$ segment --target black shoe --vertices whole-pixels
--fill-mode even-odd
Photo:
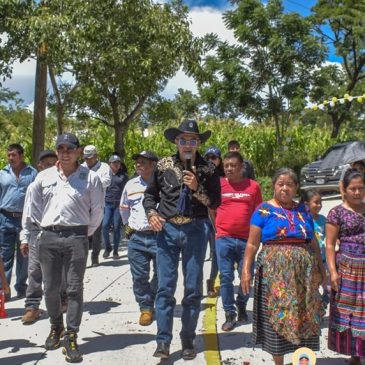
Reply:
[[[110,248],[106,248],[103,254],[103,258],[105,259],[108,258],[112,250],[111,248],[109,249]]]
[[[113,253],[113,258],[114,260],[118,260],[120,257],[118,253]]]
[[[50,333],[46,340],[45,344],[45,348],[48,350],[54,350],[60,347],[60,339],[63,337],[64,333],[64,327],[62,326],[57,327],[52,325]]]
[[[26,297],[26,292],[24,291],[20,291],[18,292],[17,293],[17,299],[22,299]]]
[[[92,258],[92,262],[91,266],[94,267],[100,266],[99,265],[99,259],[97,258]]]
[[[77,334],[74,332],[67,332],[67,333],[64,337],[64,346],[62,350],[62,351],[66,358],[66,361],[72,363],[77,363],[82,361],[83,359],[81,352],[79,350],[77,343]]]
[[[194,341],[191,339],[183,339],[181,340],[182,346],[182,350],[181,355],[184,360],[193,360],[196,356],[197,355],[196,350],[194,345]]]
[[[226,332],[231,331],[234,329],[236,322],[236,314],[234,313],[228,312],[227,311],[225,316],[226,318],[226,322],[224,323],[223,324],[221,328],[222,328],[222,330]]]
[[[246,307],[237,307],[238,314],[237,319],[240,322],[247,322],[248,320],[248,315],[246,309]]]
[[[161,358],[168,358],[170,354],[170,345],[166,343],[159,343],[158,342],[157,347],[153,355],[154,357]]]
[[[12,297],[11,296],[11,291],[9,288],[9,293],[5,293],[5,302],[7,302],[11,301]]]

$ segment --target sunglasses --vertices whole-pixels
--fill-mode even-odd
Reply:
[[[197,146],[198,142],[198,140],[194,139],[190,140],[186,140],[181,138],[181,139],[178,140],[179,145],[182,146],[186,146],[188,145],[193,147]]]
[[[60,146],[56,148],[57,152],[72,152],[76,150],[77,148],[62,146]]]
[[[217,160],[218,158],[218,156],[213,155],[210,155],[206,156],[206,159],[209,160]]]

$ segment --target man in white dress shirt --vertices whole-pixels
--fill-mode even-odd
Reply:
[[[112,172],[110,166],[106,163],[99,161],[96,147],[93,145],[88,145],[84,147],[83,153],[83,157],[85,161],[82,165],[88,168],[96,173],[101,181],[104,193],[104,198],[107,187],[111,184]],[[99,265],[99,255],[101,250],[102,230],[102,225],[100,225],[89,239],[89,245],[92,249],[91,259],[93,268]]]
[[[68,362],[79,362],[83,360],[76,341],[83,312],[83,282],[88,252],[88,239],[100,225],[103,213],[104,194],[101,182],[96,173],[83,166],[79,165],[77,161],[81,151],[78,139],[74,134],[66,133],[58,136],[56,145],[58,160],[55,166],[40,172],[37,177],[33,188],[32,203],[39,205],[42,213],[40,224],[41,230],[38,238],[39,252],[39,258],[43,275],[46,307],[50,317],[51,331],[45,342],[45,346],[48,351],[60,347],[60,339],[64,334],[64,346],[63,351]],[[66,315],[66,321],[67,327],[65,332],[61,307],[60,292],[63,268],[67,279],[66,286],[68,305]]]
[[[128,249],[128,258],[131,270],[133,282],[133,289],[136,300],[140,308],[140,313],[139,324],[143,326],[149,325],[153,322],[154,305],[157,288],[156,259],[156,241],[157,233],[152,230],[148,222],[142,202],[144,197],[144,192],[152,175],[158,157],[153,153],[148,151],[144,151],[131,157],[136,163],[136,171],[138,176],[129,180],[125,186],[122,194],[120,207],[123,224],[128,225],[125,231],[129,236]],[[153,266],[153,277],[150,281],[150,266],[151,262]]]
[[[20,233],[20,240],[21,242],[20,249],[23,255],[28,257],[28,286],[26,291],[25,308],[25,313],[22,318],[22,322],[27,325],[32,324],[39,319],[41,313],[39,309],[43,294],[42,289],[42,274],[38,254],[38,250],[37,237],[40,232],[40,222],[42,214],[39,204],[31,204],[34,181],[28,187],[26,193],[22,219],[22,230]],[[58,159],[56,153],[50,150],[41,152],[37,166],[38,171],[42,171],[55,165]],[[63,305],[66,309],[66,296],[64,292],[61,296],[61,302],[63,299]]]

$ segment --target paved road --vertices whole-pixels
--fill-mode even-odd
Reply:
[[[79,336],[81,349],[84,354],[84,364],[113,365],[181,364],[185,363],[180,357],[180,346],[179,337],[181,308],[179,304],[182,297],[182,281],[178,282],[177,297],[177,305],[175,313],[174,337],[171,347],[171,358],[161,362],[151,356],[156,346],[154,341],[156,330],[155,323],[148,327],[142,327],[138,325],[139,312],[132,293],[130,269],[126,255],[126,249],[124,245],[120,251],[121,259],[117,261],[110,259],[101,261],[100,267],[87,269],[85,281],[85,302],[83,320]],[[205,299],[203,303],[197,333],[198,357],[190,363],[195,365],[208,364],[242,365],[244,361],[257,365],[271,362],[271,358],[259,348],[253,349],[251,339],[251,323],[238,326],[230,333],[221,333],[220,328],[224,320],[224,315],[220,299],[215,307],[214,301]],[[49,330],[48,318],[45,311],[38,323],[30,326],[22,325],[20,318],[23,313],[24,300],[15,300],[7,304],[8,318],[0,320],[0,365],[18,365],[23,364],[56,365],[65,363],[61,350],[47,351],[42,347]],[[326,349],[328,317],[324,319],[321,340],[321,350],[317,355],[319,365],[334,365],[345,364],[344,359]],[[338,203],[338,201],[324,202],[323,214],[327,213],[330,208]],[[210,262],[207,262],[204,269],[206,276],[210,268]],[[252,297],[248,307],[251,321]],[[291,356],[285,358],[286,363],[290,363]],[[45,310],[43,301],[41,307]]]

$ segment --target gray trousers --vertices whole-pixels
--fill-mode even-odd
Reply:
[[[38,237],[37,237],[40,232],[39,228],[30,230],[29,248],[28,275],[28,285],[26,293],[25,306],[27,308],[31,308],[38,309],[40,305],[42,298],[43,293],[42,286],[42,273],[40,264],[39,260]],[[65,275],[63,270],[62,282],[61,287],[61,302],[65,303],[67,299]]]
[[[88,241],[86,233],[83,235],[74,233],[71,226],[70,230],[58,232],[48,231],[42,231],[39,237],[39,258],[43,275],[45,298],[46,305],[52,327],[58,327],[63,325],[63,316],[61,310],[61,303],[60,292],[62,280],[62,273],[64,267],[66,278],[66,289],[68,305],[67,309],[66,318],[67,330],[77,332],[80,326],[83,310],[83,282],[87,259],[88,251]]]
[[[92,250],[91,256],[92,260],[92,262],[94,262],[99,259],[99,254],[101,250],[102,234],[102,224],[100,224],[100,225],[95,231],[92,236],[89,236],[89,246]]]

